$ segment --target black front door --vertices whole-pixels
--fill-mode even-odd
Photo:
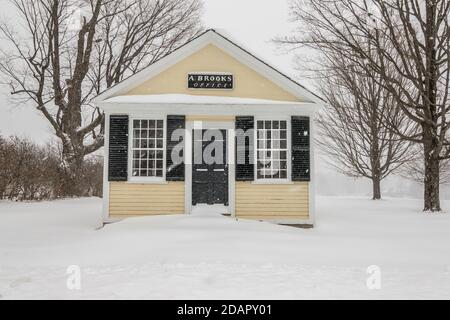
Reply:
[[[194,130],[193,135],[193,149],[192,194],[192,204],[223,204],[228,206],[228,175],[227,152],[227,141],[226,130],[219,130],[205,129],[203,130]]]

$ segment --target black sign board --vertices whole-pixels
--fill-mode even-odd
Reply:
[[[188,88],[193,89],[233,89],[233,75],[229,74],[208,74],[188,74]]]

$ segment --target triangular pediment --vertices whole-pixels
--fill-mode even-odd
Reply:
[[[175,94],[207,96],[221,96],[237,98],[247,98],[296,102],[322,103],[322,100],[291,79],[279,72],[234,43],[211,29],[145,69],[99,95],[95,100],[96,103],[118,95],[148,95]],[[201,88],[188,88],[188,74],[233,74],[233,89]]]
[[[299,101],[299,99],[276,84],[242,63],[214,45],[209,44],[148,80],[127,92],[126,95],[172,94],[184,94],[208,96],[225,96],[247,98],[253,98],[286,101]],[[232,74],[234,82],[233,89],[229,90],[225,89],[189,89],[187,85],[187,78],[189,74],[202,73],[202,72],[210,74]]]

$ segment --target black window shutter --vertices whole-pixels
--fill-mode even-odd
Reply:
[[[245,138],[245,146],[238,146],[237,140],[239,141],[247,130],[254,129],[254,116],[237,116],[235,120],[236,138],[236,181],[254,181],[254,165],[253,160],[254,150],[254,143],[253,139]],[[242,157],[242,154],[246,159],[238,159],[238,155]]]
[[[179,129],[185,129],[185,115],[167,115],[167,125],[166,148],[166,181],[185,181],[185,166],[184,161],[180,164],[174,164],[173,160],[171,155],[174,148],[176,146],[182,141],[184,141],[184,130],[183,131],[183,136],[177,140],[172,141],[172,134],[175,130]],[[184,160],[184,147],[181,153]]]
[[[109,142],[109,147],[108,180],[111,181],[127,181],[128,154],[128,128],[129,124],[128,115],[110,115]]]
[[[292,116],[291,121],[292,143],[292,181],[310,181],[310,121],[309,117],[303,116]]]

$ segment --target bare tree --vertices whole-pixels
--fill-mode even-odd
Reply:
[[[449,92],[450,88],[450,0],[393,0],[389,1],[377,0],[304,0],[292,2],[292,12],[294,19],[302,23],[303,31],[300,35],[287,39],[288,43],[310,46],[321,51],[336,52],[358,64],[368,72],[374,72],[379,75],[380,83],[392,96],[400,110],[416,125],[418,130],[406,130],[395,127],[395,122],[386,118],[386,123],[401,139],[422,145],[424,157],[424,211],[440,211],[439,186],[439,162],[450,157],[450,144],[448,132],[450,125],[448,114],[450,110]]]
[[[201,7],[198,0],[130,0],[126,1],[106,0],[10,0],[16,9],[17,15],[14,19],[14,24],[5,22],[0,25],[0,34],[9,42],[9,47],[1,50],[0,69],[4,82],[10,86],[12,95],[23,102],[31,102],[48,121],[62,144],[64,164],[67,168],[68,180],[73,182],[74,194],[78,194],[76,180],[85,156],[97,150],[103,145],[104,115],[99,109],[90,104],[91,99],[100,92],[150,64],[171,51],[180,44],[195,35],[200,30],[199,17]]]
[[[423,150],[421,147],[413,147],[411,151],[414,156],[401,167],[399,171],[400,175],[404,178],[410,180],[420,183],[424,182],[425,173],[423,159],[424,159]],[[441,186],[450,184],[450,159],[445,159],[440,161],[439,165],[439,169],[440,175],[439,182]]]
[[[339,171],[348,176],[369,178],[372,182],[372,196],[374,200],[381,199],[381,181],[400,167],[412,157],[408,147],[410,143],[397,138],[394,132],[384,125],[384,120],[388,117],[395,120],[397,128],[407,126],[407,117],[401,113],[392,95],[373,78],[379,76],[374,73],[367,74],[352,62],[342,58],[339,54],[333,53],[321,57],[321,69],[317,70],[321,76],[320,85],[320,91],[329,103],[329,108],[324,110],[319,116],[317,120],[319,131],[318,145],[329,160],[328,162]]]

